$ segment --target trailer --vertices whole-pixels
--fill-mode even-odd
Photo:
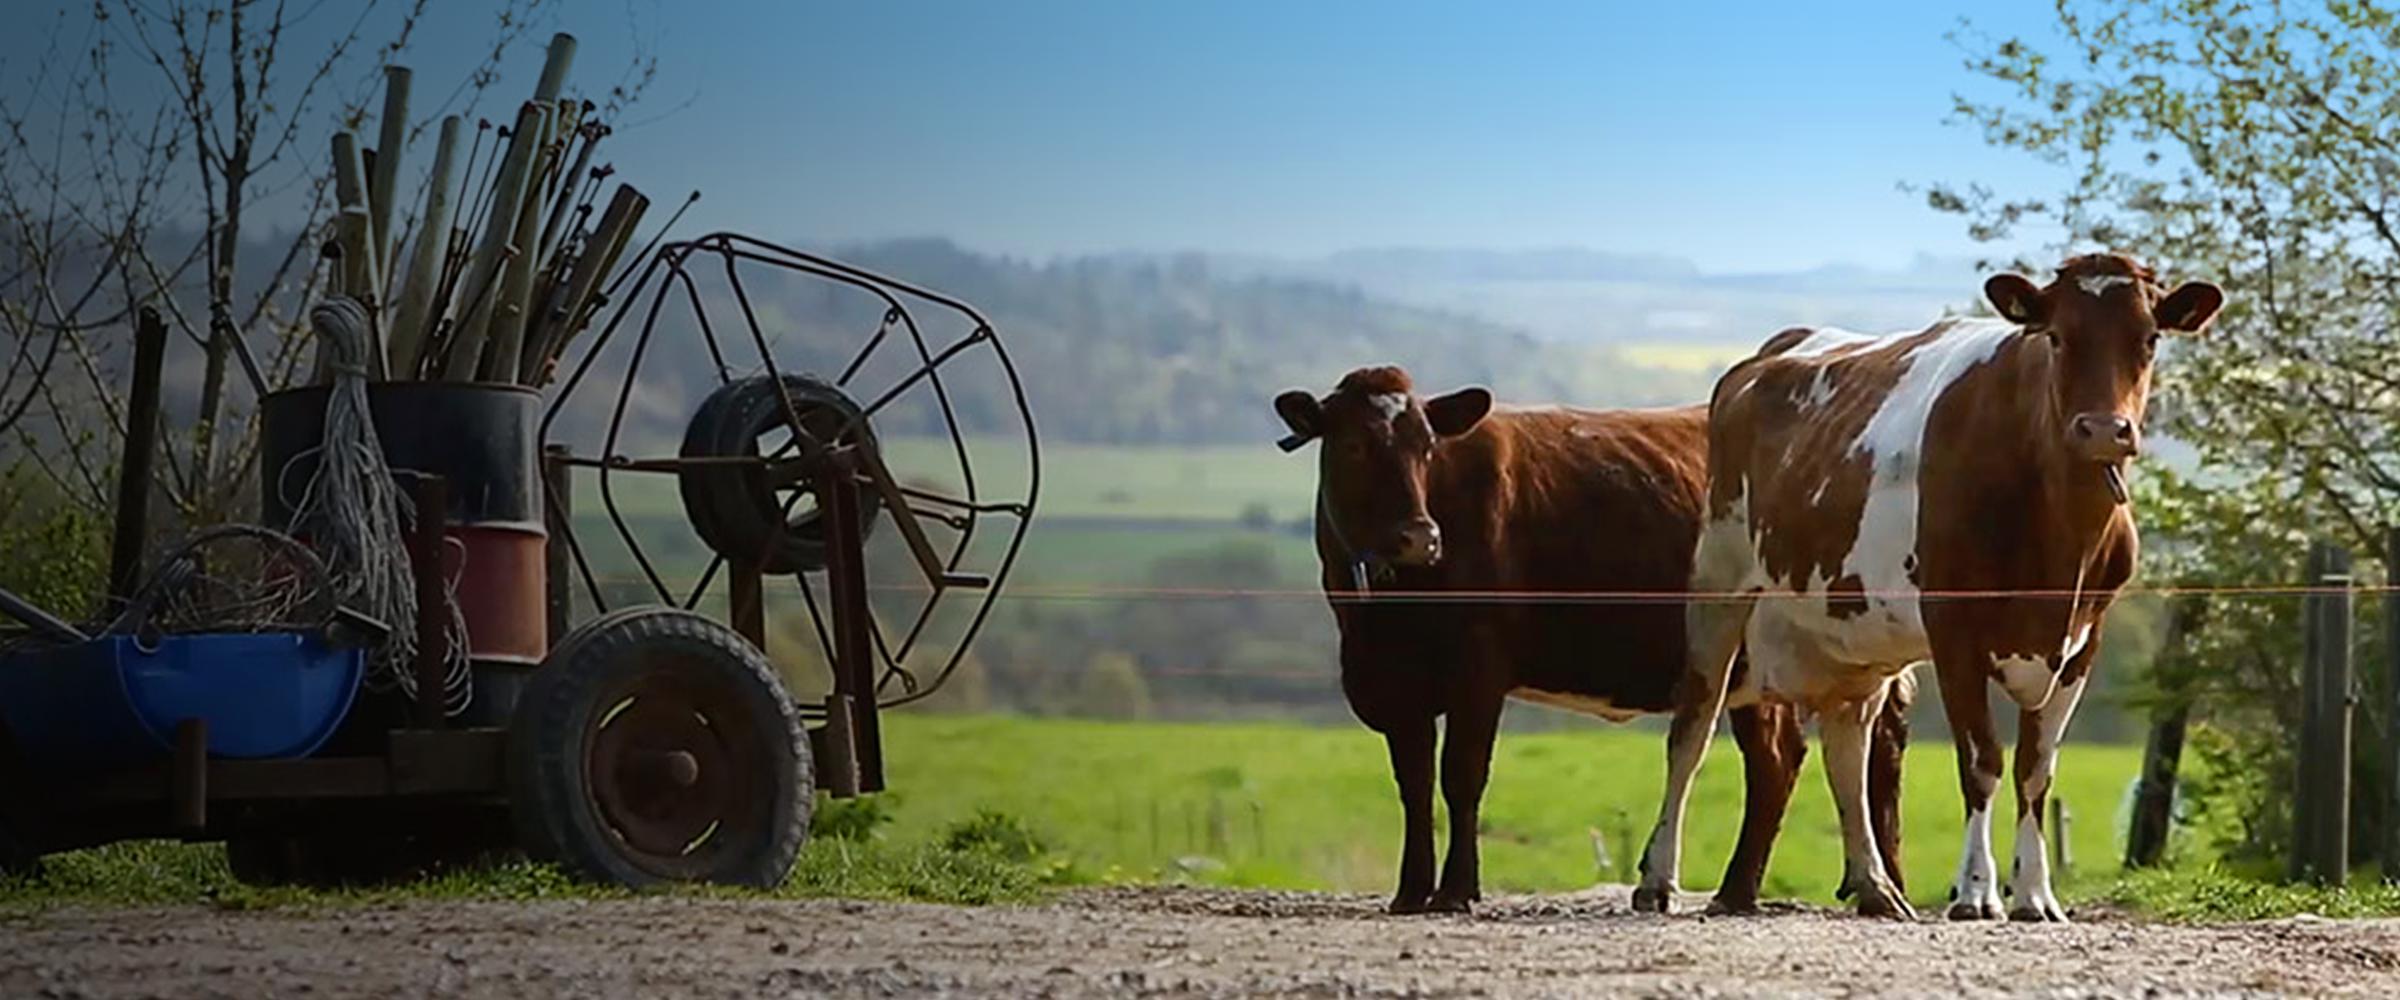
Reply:
[[[885,789],[880,712],[931,695],[959,666],[1021,552],[1039,488],[1039,451],[1025,390],[993,324],[967,302],[847,264],[728,232],[658,246],[625,271],[630,285],[555,382],[375,381],[366,388],[383,457],[416,514],[408,528],[417,620],[379,623],[331,600],[321,564],[291,523],[293,483],[307,482],[324,442],[328,386],[290,387],[263,398],[258,523],[204,534],[148,561],[141,550],[165,331],[154,312],[141,317],[108,610],[82,625],[0,593],[0,613],[26,623],[0,653],[0,867],[25,868],[50,853],[143,837],[225,842],[234,874],[256,883],[358,884],[517,849],[588,879],[632,887],[679,881],[774,887],[790,875],[819,792],[839,798]],[[942,475],[896,474],[876,430],[884,414],[903,412],[917,450],[953,461]],[[804,338],[754,296],[761,281],[799,283],[827,303]],[[238,629],[214,625],[192,589],[246,566],[248,579]],[[368,655],[402,628],[416,641],[407,682],[379,690],[364,675]],[[660,399],[699,395],[673,451],[644,417]],[[828,355],[825,316],[879,316],[845,359]],[[628,509],[629,497],[677,499],[682,523]],[[984,378],[979,413],[962,417],[956,392],[966,378]],[[774,634],[812,639],[789,651],[785,670],[766,655]],[[700,356],[716,383],[704,393],[680,383]],[[770,632],[774,607],[807,623]],[[594,497],[601,517],[577,519]]]

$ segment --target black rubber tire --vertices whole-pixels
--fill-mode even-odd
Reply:
[[[632,617],[657,611],[658,607],[645,605],[618,608],[573,628],[547,652],[541,666],[520,693],[516,711],[512,716],[507,754],[512,793],[520,761],[527,759],[530,748],[520,748],[516,732],[523,728],[517,721],[529,718],[524,709],[534,699],[536,682],[573,657],[580,644],[594,634],[615,629],[617,623]],[[562,860],[559,845],[549,837],[551,825],[524,822],[519,815],[520,808],[512,802],[512,819],[520,849],[534,861],[557,862]]]
[[[680,609],[649,607],[621,611],[587,624],[567,637],[534,675],[518,705],[508,733],[508,775],[513,823],[527,852],[558,863],[579,878],[636,888],[684,880],[772,889],[787,880],[805,838],[814,804],[813,769],[806,732],[772,665],[757,649],[724,625]],[[599,772],[622,773],[593,754],[614,744],[603,728],[633,717],[644,697],[681,708],[696,690],[715,712],[690,711],[723,765],[706,769],[722,807],[698,838],[673,855],[637,846],[609,817],[611,795],[628,795]],[[710,798],[692,790],[689,802]]]
[[[711,550],[730,559],[759,562],[763,571],[774,575],[818,570],[826,565],[827,527],[819,510],[808,509],[783,520],[783,504],[759,467],[701,466],[683,468],[677,477],[688,520]],[[680,453],[685,458],[757,456],[759,436],[789,425],[773,380],[764,375],[727,382],[709,395],[691,418]],[[839,438],[852,444],[871,433],[858,405],[837,387],[810,376],[786,373],[781,380],[803,422],[822,435],[833,435],[845,423],[851,428]],[[861,535],[871,532],[880,512],[881,498],[872,491],[863,491],[859,508]]]

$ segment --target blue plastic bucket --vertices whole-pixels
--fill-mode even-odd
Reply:
[[[26,759],[49,767],[99,770],[169,753],[177,723],[189,718],[206,720],[210,755],[227,758],[279,758],[307,756],[324,743],[348,713],[363,673],[363,650],[333,648],[315,636],[292,633],[166,635],[148,649],[129,636],[110,636],[75,645],[32,650],[0,658],[0,715]]]

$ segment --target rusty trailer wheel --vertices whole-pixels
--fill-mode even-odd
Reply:
[[[781,885],[796,860],[813,806],[813,773],[805,731],[771,665],[755,647],[721,624],[685,611],[656,607],[623,611],[591,622],[569,635],[535,675],[519,705],[509,734],[512,811],[520,838],[530,853],[559,862],[579,877],[634,887],[670,882],[704,882],[762,887]]]

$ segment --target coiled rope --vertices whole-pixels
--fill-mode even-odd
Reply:
[[[370,658],[365,683],[372,692],[400,691],[414,699],[417,601],[404,525],[415,513],[387,465],[367,400],[370,320],[363,305],[345,296],[321,302],[311,312],[312,327],[319,336],[325,368],[333,375],[316,469],[293,510],[293,526],[323,557],[335,589],[345,605],[390,624],[390,637]],[[467,709],[472,697],[463,614],[454,598],[448,603],[447,649],[443,688],[445,714],[456,715]]]

